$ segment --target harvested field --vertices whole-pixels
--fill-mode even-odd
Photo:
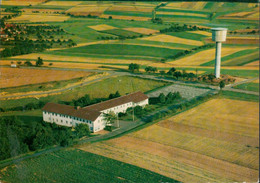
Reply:
[[[35,5],[39,4],[45,0],[33,1],[27,1],[11,0],[2,0],[1,5],[5,5],[16,6],[22,6]]]
[[[253,39],[249,38],[251,39],[245,38],[239,38],[241,39],[233,38],[227,38],[227,39],[225,43],[226,44],[259,44],[259,39]]]
[[[100,31],[114,29],[115,29],[117,28],[109,25],[103,24],[100,25],[90,26],[88,26],[88,27],[95,30]]]
[[[139,166],[183,182],[244,182],[253,182],[257,180],[259,167],[258,162],[259,158],[258,149],[259,135],[258,103],[226,99],[213,99],[197,107],[151,126],[125,136],[103,142],[79,146],[81,150],[87,151]],[[207,116],[214,116],[210,118]]]
[[[74,6],[78,5],[82,3],[82,1],[50,1],[48,2],[43,4],[43,5],[50,6]]]
[[[22,15],[11,19],[10,21],[15,22],[62,22],[70,18],[69,16],[59,15],[53,15],[39,14],[41,15],[37,14],[22,14]]]
[[[157,35],[143,38],[140,39],[143,40],[157,41],[166,42],[175,43],[184,44],[198,46],[203,45],[203,42],[199,41],[192,40],[186,39],[181,38],[173,36],[162,34],[161,35]]]
[[[82,71],[59,71],[55,70],[35,69],[15,68],[0,68],[1,73],[1,77],[0,84],[1,88],[11,87],[18,86],[47,82],[54,81],[66,80],[75,78],[84,77],[90,75],[90,73]]]
[[[41,12],[41,13],[45,12],[44,13],[48,12],[51,13],[49,12],[54,13],[59,12],[60,13],[64,11],[65,10],[53,9],[29,9],[25,8],[21,10],[25,11],[27,13],[31,13],[37,11]]]
[[[79,5],[81,6],[77,6],[70,8],[72,9],[67,10],[66,13],[70,13],[76,15],[86,15],[86,16],[90,14],[90,15],[95,16],[99,16],[110,6],[108,5]]]
[[[245,17],[253,13],[251,12],[235,12],[237,13],[226,14],[225,17]]]
[[[237,66],[246,64],[247,63],[254,61],[259,60],[259,53],[257,50],[257,52],[249,54],[244,55],[239,57],[236,57],[232,59],[230,59],[222,63],[223,66],[233,66],[234,64],[234,66],[238,65]]]
[[[91,58],[76,56],[68,56],[60,55],[44,54],[40,54],[32,53],[32,54],[16,56],[11,58],[18,59],[32,59],[36,60],[38,57],[39,55],[43,60],[54,61],[67,61],[65,62],[74,61],[81,62],[94,63],[102,64],[103,63],[127,63],[125,64],[132,63],[138,63],[143,65],[151,63],[150,61],[140,60],[136,59],[138,60],[119,59],[98,58]],[[64,64],[66,63],[62,63],[60,64]],[[71,63],[71,65],[73,64],[75,63]],[[80,64],[82,63],[78,63]]]
[[[169,62],[175,65],[191,66],[200,65],[204,63],[208,62],[212,60],[214,60],[215,56],[215,47],[214,49],[210,49],[206,50],[193,54],[193,55],[182,58],[175,61],[174,61]],[[223,49],[222,47],[222,57],[229,55],[242,50],[247,49],[249,48],[245,47],[232,47],[228,48],[224,47]]]
[[[161,15],[178,15],[185,16],[200,17],[207,17],[207,15],[205,14],[189,13],[179,12],[156,12],[156,14]]]
[[[146,35],[158,33],[160,31],[146,28],[140,28],[134,27],[132,28],[124,28],[124,30],[126,30],[142,34],[146,34]]]
[[[99,17],[104,18],[109,18],[111,15],[113,19],[117,19],[128,20],[132,20],[143,21],[147,21],[151,19],[152,18],[147,17],[135,16],[130,16],[116,15],[104,14]]]

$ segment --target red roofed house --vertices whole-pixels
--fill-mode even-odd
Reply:
[[[106,125],[106,121],[104,120],[103,113],[108,113],[112,110],[116,114],[120,112],[126,112],[127,108],[137,106],[144,106],[148,104],[148,97],[141,92],[136,92],[131,94],[120,97],[99,103],[89,106],[82,108],[75,108],[72,106],[64,105],[62,104],[48,103],[42,108],[43,114],[43,120],[46,122],[55,123],[59,125],[72,127],[70,126],[77,126],[75,125],[82,123],[88,124],[91,131],[96,132],[104,129]]]

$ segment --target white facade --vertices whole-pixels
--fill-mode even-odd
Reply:
[[[108,113],[112,111],[113,112],[116,114],[117,114],[120,112],[126,112],[127,108],[138,106],[138,105],[143,107],[146,105],[148,105],[148,98],[144,100],[137,103],[131,102],[126,103],[121,105],[115,106],[111,108],[100,111],[101,113],[94,121],[89,120],[72,116],[68,115],[58,114],[60,113],[49,112],[45,110],[43,110],[43,119],[45,122],[54,123],[58,124],[59,125],[70,127],[75,126],[78,124],[82,123],[87,124],[92,132],[96,132],[102,130],[106,127],[106,122],[103,117],[103,115],[102,113]]]

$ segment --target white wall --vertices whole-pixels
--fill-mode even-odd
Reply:
[[[88,125],[91,131],[93,130],[93,122],[89,120],[84,119],[70,116],[66,115],[59,114],[50,112],[43,111],[43,119],[45,122],[56,123],[58,125],[66,126],[70,127],[75,126],[78,124],[83,123]]]

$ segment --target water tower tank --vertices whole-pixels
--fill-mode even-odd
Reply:
[[[226,41],[227,29],[228,28],[214,28],[210,29],[212,30],[212,40],[215,42],[222,42]]]

